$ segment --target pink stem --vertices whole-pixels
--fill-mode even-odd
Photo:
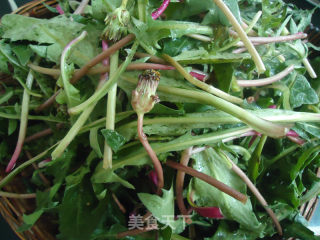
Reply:
[[[302,146],[303,144],[304,146],[305,141],[302,139],[298,137],[287,136],[288,139],[293,142],[297,144]]]
[[[238,85],[242,87],[255,87],[268,85],[273,83],[282,79],[291,73],[294,69],[295,68],[294,65],[291,65],[279,73],[271,77],[262,79],[250,80],[237,80]]]
[[[63,16],[64,12],[60,5],[58,4],[56,7],[56,9],[61,16],[62,14]]]
[[[221,212],[220,208],[216,207],[193,207],[194,210],[200,215],[204,217],[216,219],[223,219],[224,217]]]
[[[286,134],[287,138],[289,136],[298,138],[296,137],[299,137],[299,134],[294,131],[295,130],[291,130]]]
[[[271,105],[267,108],[272,109],[276,109],[278,107],[275,105]]]
[[[13,155],[12,156],[12,157],[8,165],[7,164],[6,173],[10,172],[15,166],[16,164],[16,162],[22,150],[23,145],[23,141],[18,141]]]
[[[222,140],[222,142],[226,142],[234,140],[242,137],[253,136],[257,135],[257,132],[253,130],[251,130],[239,136],[230,137]]]
[[[153,182],[153,184],[157,186],[158,184],[158,178],[157,174],[155,170],[152,170],[148,175],[149,179]]]
[[[207,74],[198,70],[193,69],[190,73],[190,75],[191,75],[201,81],[205,82],[207,80],[208,76]]]
[[[167,65],[151,63],[132,63],[128,65],[127,70],[143,70],[147,69],[164,70],[175,70],[175,68],[171,66]]]
[[[305,142],[304,140],[300,138],[299,134],[293,130],[290,130],[286,135],[287,138],[293,142],[299,145],[303,145]]]
[[[89,0],[82,0],[78,7],[74,12],[74,14],[79,15],[81,15],[84,11],[89,2]]]
[[[160,195],[162,191],[162,189],[164,185],[164,180],[163,169],[161,163],[158,158],[156,154],[150,145],[146,136],[143,131],[143,114],[138,114],[138,122],[137,126],[138,136],[140,141],[147,152],[153,163],[154,169],[157,175],[158,181],[157,190],[157,194]]]
[[[164,0],[161,6],[156,10],[152,13],[152,17],[154,20],[158,18],[166,9],[168,6],[170,2],[170,0]]]
[[[185,172],[179,170],[177,171],[176,182],[176,199],[178,207],[182,215],[185,215],[186,218],[185,219],[186,223],[191,224],[192,222],[191,218],[187,217],[188,214],[187,211],[186,207],[184,203],[183,196],[183,189],[185,174]],[[189,147],[183,151],[181,156],[180,163],[181,164],[185,166],[188,166],[189,161],[192,154],[193,148],[194,147]]]
[[[46,164],[50,162],[51,162],[52,159],[50,158],[48,158],[44,160],[39,163],[38,162],[38,167],[41,168],[45,167]]]
[[[218,207],[197,207],[195,203],[194,204],[192,197],[193,193],[192,191],[189,197],[189,201],[190,200],[193,206],[191,209],[194,210],[200,215],[204,217],[216,219],[223,219],[224,217],[221,212],[220,208]]]
[[[108,44],[106,40],[102,40],[102,50],[104,51],[108,49]],[[108,79],[109,75],[109,73],[107,72],[103,74],[101,74],[100,79],[101,80]],[[107,58],[105,58],[102,62],[103,66],[109,66],[109,57]]]

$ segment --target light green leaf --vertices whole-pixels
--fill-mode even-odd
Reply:
[[[32,55],[32,52],[30,48],[26,45],[13,45],[12,47],[12,51],[14,52],[17,57],[19,61],[22,66],[26,66],[26,65],[29,61]]]
[[[35,224],[44,212],[44,210],[42,209],[36,211],[31,214],[27,215],[24,214],[23,217],[23,221],[24,221],[23,225],[20,226],[17,231],[20,232],[26,231],[27,230]]]
[[[102,166],[102,164],[99,164],[96,169],[91,179],[92,183],[96,184],[101,183],[112,183],[117,182],[130,189],[135,189],[135,187],[127,181],[121,178],[111,170],[109,169],[104,169]]]
[[[320,138],[320,128],[319,124],[313,123],[309,123],[305,122],[303,123],[297,123],[297,126],[300,127],[307,132],[316,137]]]
[[[2,16],[1,23],[4,31],[3,38],[8,38],[12,41],[26,40],[30,41],[34,41],[40,43],[52,44],[57,42],[57,40],[60,41],[59,39],[74,39],[76,35],[73,35],[80,32],[84,27],[84,25],[72,21],[65,16],[59,16],[49,19],[41,19],[24,16],[20,15],[12,14]]]
[[[292,86],[290,94],[290,103],[293,108],[296,108],[301,106],[304,104],[315,104],[319,102],[319,99],[317,94],[315,91],[310,85],[307,79],[302,75],[298,75],[295,80],[294,84]]]
[[[174,233],[179,233],[183,231],[185,226],[184,224],[184,220],[181,218],[177,219],[179,220],[174,220],[174,196],[173,187],[171,187],[169,191],[162,189],[163,193],[162,197],[159,196],[146,193],[138,193],[138,196],[141,201],[157,220],[166,226],[168,226],[172,229]]]
[[[80,96],[80,91],[72,84],[71,84],[69,80],[70,80],[72,76],[74,71],[74,67],[73,64],[69,65],[67,64],[63,67],[65,67],[66,74],[66,78],[68,78],[63,81],[63,86],[66,102],[69,108],[77,105],[81,103]],[[61,81],[62,77],[61,76],[58,82],[60,82]]]
[[[198,206],[216,206],[220,208],[222,213],[227,219],[237,221],[243,229],[246,229],[256,233],[262,233],[265,226],[258,221],[253,211],[250,199],[244,204],[228,195],[213,187],[199,179],[194,178],[191,183],[190,187],[194,190],[194,200]],[[211,148],[193,156],[195,160],[193,167],[195,169],[211,176],[216,179],[241,192],[246,194],[246,185],[230,168],[227,162],[219,156],[216,151]]]
[[[101,158],[103,156],[101,150],[98,139],[98,131],[99,127],[95,127],[95,128],[90,129],[89,138],[90,145],[93,150],[95,151],[98,156],[99,157]]]
[[[245,59],[250,59],[250,55],[247,53],[240,54],[226,53],[210,53],[201,47],[200,49],[196,50],[185,51],[183,52],[179,55],[173,58],[181,64],[204,64],[221,63],[240,62],[244,60]]]

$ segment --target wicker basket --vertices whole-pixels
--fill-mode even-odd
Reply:
[[[23,240],[56,240],[55,236],[57,233],[57,226],[53,223],[44,215],[30,230],[23,232],[17,232],[17,229],[23,224],[22,215],[30,213],[35,209],[35,199],[19,199],[0,197],[0,213],[4,218],[19,238]],[[48,18],[52,16],[52,13],[42,4],[45,3],[50,6],[55,7],[58,2],[55,0],[35,0],[24,5],[12,13],[41,18]],[[4,189],[9,192],[23,193],[24,189],[21,183],[19,183],[19,178],[31,178],[33,170],[32,168],[27,169],[18,176],[8,185]],[[309,221],[312,217],[318,203],[318,198],[315,198],[300,207],[301,214]],[[311,26],[306,31],[309,36],[309,41],[316,45],[320,45],[320,32],[316,31],[317,29]],[[10,81],[10,76],[6,75],[0,75],[0,81]],[[0,180],[5,176],[4,170],[0,168]],[[320,177],[320,168],[316,176]],[[314,57],[320,53],[312,53]]]
[[[30,230],[23,232],[17,232],[17,229],[24,223],[22,218],[23,214],[28,214],[33,212],[36,206],[35,199],[19,199],[0,197],[0,213],[7,222],[12,229],[20,239],[25,240],[54,240],[56,239],[55,235],[57,234],[57,227],[49,218],[44,215]],[[47,9],[43,3],[53,7],[57,4],[57,0],[36,0],[28,3],[19,8],[12,13],[41,18],[48,18],[52,16],[52,13]],[[33,170],[32,167],[24,171],[19,175],[8,185],[3,188],[8,192],[21,193],[25,193],[25,190],[19,179],[24,178],[31,178]],[[11,82],[11,77],[7,75],[0,75],[0,79],[2,82],[9,81]],[[0,169],[0,177],[1,179],[5,176],[4,169]]]

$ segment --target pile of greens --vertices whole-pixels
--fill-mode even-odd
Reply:
[[[313,11],[303,10],[279,0],[197,0],[173,1],[139,0],[107,0],[75,1],[59,0],[57,6],[45,6],[53,17],[42,19],[14,14],[3,15],[0,26],[0,163],[7,169],[0,183],[0,196],[20,198],[35,198],[36,210],[25,214],[19,231],[27,231],[42,217],[48,217],[58,239],[76,240],[117,239],[266,239],[270,237],[308,239],[319,239],[307,227],[308,223],[300,211],[307,202],[320,194],[320,179],[316,172],[320,166],[320,113],[319,98],[320,90],[319,67],[315,72],[311,66],[319,66],[320,58],[308,59],[309,52],[320,50],[307,41],[303,32],[310,24]],[[22,193],[5,193],[5,187],[15,178],[19,179],[26,192]],[[158,229],[146,228],[147,220],[152,217]]]

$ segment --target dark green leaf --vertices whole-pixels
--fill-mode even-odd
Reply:
[[[8,155],[8,146],[6,142],[7,141],[2,141],[0,144],[0,163],[8,162],[6,161],[9,159],[6,159]]]
[[[0,72],[6,73],[9,74],[8,65],[8,61],[6,57],[1,53],[0,54]]]
[[[215,77],[218,83],[218,87],[219,89],[228,93],[230,90],[231,85],[234,73],[234,69],[232,65],[233,64],[229,64],[225,63],[226,64],[215,64],[213,70],[214,68],[214,71]]]
[[[9,120],[8,131],[8,136],[9,136],[15,131],[17,127],[17,122],[18,124],[17,120],[11,119]]]
[[[107,203],[103,200],[99,202],[95,199],[94,195],[95,196],[89,181],[84,181],[80,184],[70,186],[66,188],[62,202],[61,206],[59,208],[59,214],[60,224],[59,228],[60,232],[59,238],[63,240],[88,240],[101,220],[102,217],[106,208]]]
[[[319,100],[318,96],[315,91],[310,85],[307,79],[302,75],[298,75],[295,80],[294,84],[292,86],[290,93],[290,103],[293,108],[295,108],[299,107],[304,104],[315,104],[319,102]]]
[[[237,54],[229,53],[210,53],[201,47],[200,49],[196,50],[192,50],[183,52],[179,55],[173,58],[177,61],[178,61],[183,64],[211,64],[237,62],[244,61],[242,60],[247,59],[251,56],[246,53]]]
[[[23,225],[19,227],[18,232],[22,232],[27,230],[31,228],[38,220],[44,212],[45,211],[41,209],[36,211],[31,214],[27,215],[24,214],[23,217],[24,224]]]
[[[139,198],[146,207],[158,221],[167,226],[171,228],[174,233],[179,233],[183,231],[185,226],[183,222],[184,220],[181,218],[177,219],[179,220],[174,220],[174,197],[173,188],[171,187],[169,191],[163,189],[162,191],[163,193],[162,197],[155,195],[144,193],[139,193],[138,196]]]
[[[124,137],[117,132],[113,130],[107,129],[102,129],[101,132],[109,146],[111,147],[113,151],[117,152],[120,148],[120,147],[126,143],[126,141],[125,137]]]

